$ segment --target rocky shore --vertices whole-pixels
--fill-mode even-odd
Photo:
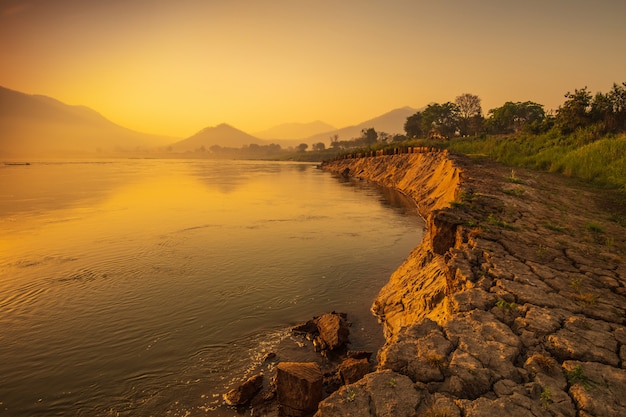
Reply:
[[[315,416],[451,416],[625,416],[626,412],[626,211],[623,194],[596,190],[563,177],[518,169],[513,170],[488,161],[472,160],[440,151],[339,160],[324,164],[322,168],[358,180],[368,180],[396,189],[415,199],[428,227],[423,241],[390,278],[371,308],[384,327],[386,343],[379,353],[377,369],[356,382],[344,385],[320,403]]]

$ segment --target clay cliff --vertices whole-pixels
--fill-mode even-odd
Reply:
[[[359,180],[371,181],[394,188],[414,198],[428,227],[422,242],[392,276],[373,303],[372,310],[384,327],[386,343],[378,354],[378,369],[357,382],[343,387],[320,403],[316,416],[602,416],[626,416],[626,208],[623,194],[595,190],[559,176],[508,168],[486,161],[472,160],[442,151],[339,160],[324,164],[323,168]]]

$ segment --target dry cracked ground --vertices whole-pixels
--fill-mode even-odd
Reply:
[[[423,305],[444,306],[445,313],[411,312],[417,318],[407,325],[387,332],[387,344],[379,353],[377,370],[356,383],[344,386],[321,403],[316,416],[523,416],[626,416],[626,206],[624,193],[597,189],[561,176],[509,168],[487,161],[450,156],[462,172],[457,197],[450,208],[431,213],[452,232],[454,245],[440,257],[426,241],[410,255],[424,267],[438,257],[443,271],[440,278],[423,276],[407,286],[405,298],[427,290],[429,278],[444,289],[425,301]],[[400,310],[409,308],[399,303]]]

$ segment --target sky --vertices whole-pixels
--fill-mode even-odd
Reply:
[[[69,104],[88,106],[120,125],[142,132],[187,137],[206,127],[226,123],[251,133],[289,122],[325,121],[339,128],[359,123],[401,106],[422,107],[432,102],[445,103],[466,92],[480,96],[484,113],[509,101],[535,101],[551,111],[563,103],[566,92],[587,86],[591,92],[608,92],[614,83],[626,82],[626,1],[620,0],[484,0],[313,0],[0,0],[0,86],[26,93],[48,95]]]

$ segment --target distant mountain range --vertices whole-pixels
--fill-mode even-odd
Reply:
[[[172,141],[171,138],[137,132],[117,125],[93,110],[83,106],[71,106],[49,97],[37,95],[30,95],[0,87],[0,156],[19,156],[84,152],[91,153],[101,151],[126,150],[155,147]]]
[[[208,150],[215,145],[238,148],[245,145],[255,144],[264,145],[275,143],[284,147],[295,146],[301,143],[311,144],[321,142],[329,146],[331,137],[337,135],[340,140],[348,140],[360,136],[363,129],[371,128],[391,134],[402,133],[407,118],[419,110],[408,107],[399,108],[359,124],[338,129],[321,121],[306,123],[288,123],[251,135],[227,124],[206,128],[188,138],[178,141],[169,137],[141,133],[119,126],[95,111],[83,106],[71,106],[49,97],[37,95],[30,95],[0,87],[0,158],[27,157],[55,154],[59,156],[78,153],[145,151],[165,149],[171,152],[188,152],[204,148]]]
[[[221,124],[214,127],[208,127],[190,137],[170,145],[172,151],[181,152],[193,151],[203,147],[207,150],[216,145],[224,147],[231,147],[238,148],[244,145],[270,143],[246,133],[227,124]]]
[[[390,134],[404,134],[404,125],[408,117],[416,113],[420,109],[415,109],[407,106],[393,110],[380,116],[355,125],[346,127],[332,131],[314,135],[308,138],[308,141],[312,143],[322,142],[326,144],[330,142],[330,137],[337,135],[340,140],[349,140],[355,138],[360,137],[363,129],[373,128],[378,132],[384,132]]]
[[[336,130],[337,128],[320,120],[308,123],[285,123],[266,130],[254,133],[256,137],[267,140],[300,140],[309,138],[316,135]]]

